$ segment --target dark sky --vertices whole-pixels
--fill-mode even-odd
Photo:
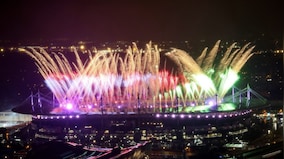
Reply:
[[[12,40],[27,39],[64,39],[83,40],[87,39],[100,41],[119,40],[177,40],[200,39],[235,39],[255,35],[259,36],[263,33],[269,36],[283,37],[283,6],[281,0],[274,1],[274,0],[226,0],[221,1],[215,0],[202,1],[198,0],[145,0],[143,1],[137,0],[59,0],[55,1],[51,0],[1,0],[0,5],[0,39],[8,39]]]

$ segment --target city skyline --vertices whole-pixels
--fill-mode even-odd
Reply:
[[[0,6],[0,18],[3,24],[0,27],[0,39],[17,40],[44,39],[62,39],[108,41],[129,40],[127,41],[144,40],[148,41],[151,40],[157,41],[166,40],[209,39],[215,41],[221,39],[234,39],[263,36],[264,35],[271,38],[281,38],[283,35],[283,25],[281,22],[283,16],[281,12],[280,1],[273,2],[236,1],[231,2],[183,1],[166,2],[162,1],[130,1],[126,0],[120,1],[102,1],[98,0],[94,1],[52,1],[40,2],[32,0],[24,1],[9,1],[3,0]]]

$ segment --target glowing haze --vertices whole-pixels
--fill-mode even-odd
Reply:
[[[56,98],[59,105],[52,113],[62,112],[64,110],[78,112],[98,112],[103,109],[108,112],[114,112],[121,111],[134,112],[140,110],[153,112],[162,110],[162,108],[168,109],[173,108],[178,105],[184,108],[194,105],[206,105],[206,99],[218,97],[220,101],[238,79],[238,73],[243,66],[252,55],[253,46],[247,49],[249,43],[240,49],[235,49],[236,43],[232,44],[223,55],[220,61],[215,60],[219,49],[220,42],[219,40],[208,54],[206,47],[199,57],[195,60],[187,53],[179,49],[174,49],[164,54],[175,62],[184,77],[183,80],[165,70],[160,68],[160,49],[151,43],[146,44],[145,49],[140,49],[134,44],[122,53],[114,53],[110,51],[98,51],[95,53],[88,52],[88,59],[83,59],[83,53],[77,51],[75,47],[72,48],[76,59],[72,61],[62,53],[48,53],[41,47],[29,47],[24,51],[34,59],[39,71],[44,78],[45,82]]]

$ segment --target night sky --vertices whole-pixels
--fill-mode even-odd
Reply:
[[[57,1],[49,0],[44,1],[28,0],[1,0],[0,5],[0,39],[16,40],[39,39],[61,39],[84,40],[107,41],[130,40],[177,40],[200,39],[235,39],[261,35],[264,34],[271,37],[283,37],[283,14],[282,9],[283,5],[281,0],[248,0],[222,1],[210,0],[206,1],[180,0],[146,0],[142,1],[136,0],[66,0]]]
[[[283,40],[283,5],[281,0],[225,0],[221,1],[213,0],[202,1],[198,0],[145,0],[143,1],[135,0],[41,0],[0,0],[0,44],[5,41],[14,42],[29,40],[36,42],[40,40],[72,40],[76,41],[83,40],[90,40],[96,42],[118,41],[122,40],[129,41],[168,41],[191,40],[195,42],[202,39],[207,41],[228,40],[245,40],[252,41],[261,37],[269,38],[274,44],[274,39]],[[8,54],[0,58],[0,73],[2,74],[0,78],[0,110],[5,106],[9,106],[13,100],[23,101],[30,93],[30,88],[35,81],[42,84],[43,80],[34,70],[35,66],[31,59],[24,55],[12,54]],[[267,41],[259,43],[257,47],[267,45]]]

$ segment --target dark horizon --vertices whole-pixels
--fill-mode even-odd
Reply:
[[[193,40],[202,39],[215,41],[221,39],[237,39],[256,38],[261,36],[265,36],[269,38],[283,38],[283,18],[281,1],[247,1],[243,0],[239,1],[224,1],[220,2],[204,1],[184,1],[180,0],[172,2],[166,1],[131,1],[127,0],[117,1],[107,1],[99,0],[91,1],[87,0],[79,1],[74,0],[68,1],[45,1],[43,2],[31,0],[23,1],[12,1],[4,0],[0,2],[0,17],[2,24],[0,27],[0,40],[7,40],[15,41],[24,40],[53,40],[57,39],[78,40],[109,41],[134,41],[139,40],[143,41],[184,40]]]

